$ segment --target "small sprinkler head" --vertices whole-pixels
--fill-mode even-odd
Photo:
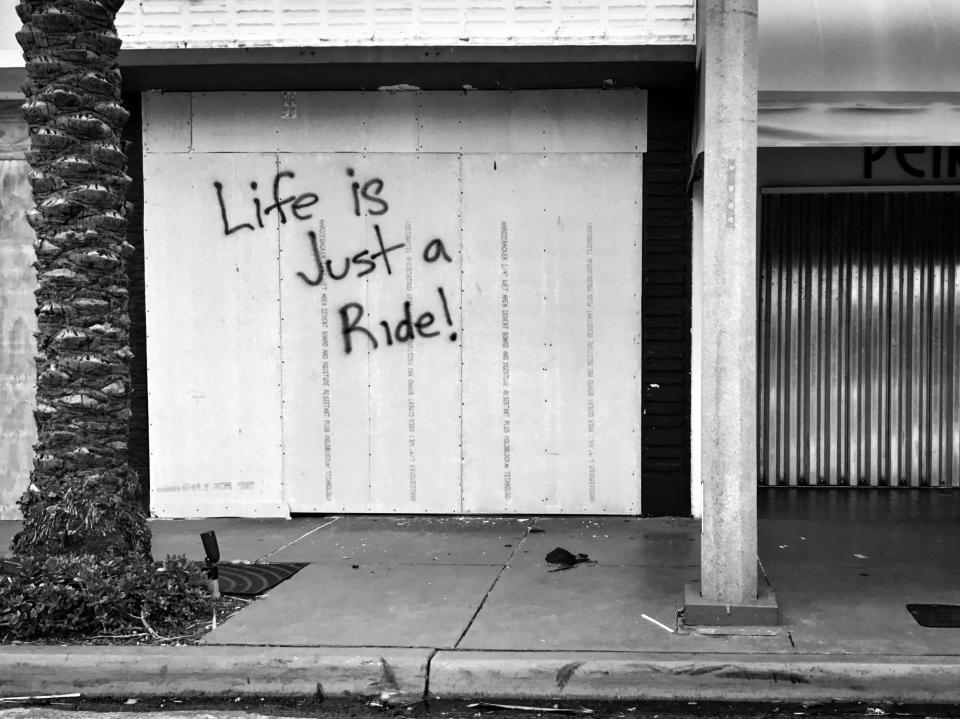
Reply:
[[[206,555],[206,566],[205,570],[209,581],[212,597],[218,600],[221,596],[219,586],[219,570],[217,564],[220,559],[220,552],[215,532],[211,530],[201,534],[201,539]]]

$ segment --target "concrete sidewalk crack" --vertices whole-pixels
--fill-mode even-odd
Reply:
[[[533,517],[531,521],[530,525],[526,528],[522,537],[513,548],[511,552],[505,561],[473,614],[468,622],[466,627],[458,638],[452,649],[459,649],[461,643],[471,628],[480,612],[481,612],[490,594],[499,581],[510,562],[514,557],[529,535],[530,528],[536,525],[537,518]]]

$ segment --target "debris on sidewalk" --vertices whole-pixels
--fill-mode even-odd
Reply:
[[[676,630],[649,616],[644,613],[641,613],[640,617],[670,633],[676,633]]]
[[[47,695],[30,695],[20,696],[0,697],[0,703],[9,702],[21,702],[60,699],[69,699],[80,698],[82,694],[78,693],[55,694]]]
[[[595,564],[596,562],[591,560],[587,554],[579,553],[575,555],[571,552],[561,547],[557,547],[549,552],[545,558],[546,563],[561,565],[556,569],[550,571],[560,571],[565,569],[569,569],[580,564],[589,563]]]
[[[553,564],[570,565],[575,564],[586,559],[588,555],[582,554],[575,555],[564,548],[557,547],[548,553],[545,558],[546,562]]]
[[[549,713],[573,715],[586,715],[593,714],[593,710],[585,707],[575,708],[563,708],[556,705],[552,707],[542,707],[519,705],[513,705],[484,702],[470,703],[466,708],[471,708],[493,710],[504,710],[543,713]]]

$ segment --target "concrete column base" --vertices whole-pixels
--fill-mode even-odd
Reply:
[[[780,622],[779,606],[772,588],[761,575],[758,584],[758,595],[756,600],[727,605],[701,596],[699,580],[686,584],[684,590],[684,603],[682,623],[692,626],[778,626]]]

